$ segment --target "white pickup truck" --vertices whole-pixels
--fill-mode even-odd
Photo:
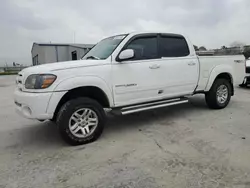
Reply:
[[[246,62],[246,75],[242,84],[240,85],[243,87],[247,87],[250,83],[250,60],[249,58]]]
[[[234,85],[241,84],[244,78],[245,66],[245,59],[243,55],[229,56],[206,56],[198,57],[196,54],[192,44],[187,38],[179,34],[140,32],[127,34],[123,34],[106,38],[101,41],[96,45],[80,60],[76,61],[56,63],[36,66],[25,69],[19,73],[16,80],[17,86],[14,96],[17,111],[24,116],[28,118],[42,120],[50,120],[55,121],[58,125],[60,133],[65,141],[73,145],[84,144],[96,140],[101,134],[104,127],[107,111],[117,114],[123,115],[167,106],[175,105],[188,102],[188,97],[198,93],[205,94],[207,104],[210,108],[217,109],[221,109],[227,106],[231,98],[234,94]]]

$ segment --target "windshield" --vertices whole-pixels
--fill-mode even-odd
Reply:
[[[113,52],[116,48],[127,35],[116,35],[118,36],[113,36],[102,40],[93,47],[88,53],[84,55],[82,59],[107,59]]]

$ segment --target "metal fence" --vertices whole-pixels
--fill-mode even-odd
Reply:
[[[231,55],[238,55],[243,54],[243,50],[245,49],[238,47],[230,47],[232,48],[218,49],[203,51],[196,51],[197,55],[202,56],[216,56]]]
[[[11,74],[15,74],[16,72],[16,74],[25,68],[27,68],[27,66],[20,66],[16,67],[0,67],[0,74],[6,74],[10,73]]]

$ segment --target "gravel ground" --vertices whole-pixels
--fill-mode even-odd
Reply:
[[[160,187],[179,188],[250,188],[250,88],[246,89],[236,88],[236,94],[227,108],[223,110],[209,110],[206,106],[202,95],[193,97],[190,103],[121,117],[111,117],[101,138],[97,141],[87,145],[72,147],[65,144],[58,135],[56,126],[52,123],[27,120],[17,115],[14,111],[13,94],[15,76],[0,76],[0,83],[0,174],[0,187],[12,188],[37,187],[46,188],[55,187],[120,188],[156,188]]]

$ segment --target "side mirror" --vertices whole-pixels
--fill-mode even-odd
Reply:
[[[119,56],[119,60],[121,60],[121,61],[130,59],[134,57],[134,50],[132,49],[127,49],[123,51],[122,51]]]

